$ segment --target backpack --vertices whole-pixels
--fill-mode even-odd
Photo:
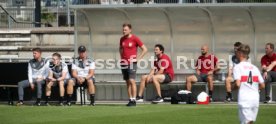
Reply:
[[[196,100],[192,93],[190,91],[184,90],[179,90],[175,92],[174,92],[171,98],[171,104],[178,104],[182,103],[191,104],[196,104]]]

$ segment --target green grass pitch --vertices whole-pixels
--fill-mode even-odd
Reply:
[[[182,104],[180,105],[160,104],[156,105],[150,104],[141,104],[134,107],[127,107],[123,105],[108,105],[86,106],[80,106],[76,105],[68,107],[69,106],[42,106],[38,107],[34,106],[14,106],[0,105],[0,124],[239,124],[237,105],[218,105],[214,104],[208,105],[186,105]],[[276,105],[260,105],[259,111],[256,124],[276,124]]]

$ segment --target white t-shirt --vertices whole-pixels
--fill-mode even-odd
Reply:
[[[67,64],[63,62],[61,62],[61,68],[55,69],[54,67],[50,68],[49,67],[49,72],[52,72],[53,74],[53,78],[57,79],[62,76],[62,73],[66,73],[66,75],[65,79],[70,79],[70,75],[68,69]]]
[[[248,62],[241,62],[235,66],[234,69],[233,73],[235,81],[236,80],[240,80],[241,83],[238,94],[238,105],[243,108],[252,107],[258,107],[259,105],[259,97],[260,99],[259,92],[259,83],[264,83],[264,79],[262,77],[260,72],[257,67],[252,64]],[[248,83],[251,81],[249,81],[250,79],[252,80],[252,84]],[[251,77],[253,78],[250,78],[250,72],[251,72]]]
[[[75,59],[72,65],[72,70],[76,70],[79,77],[85,77],[89,74],[89,70],[91,69],[94,70],[95,68],[95,62],[93,60],[89,59],[87,59],[83,62],[80,60],[76,59],[76,61]]]

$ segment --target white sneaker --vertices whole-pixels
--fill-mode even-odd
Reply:
[[[143,97],[141,97],[137,96],[136,98],[136,102],[143,102]]]
[[[143,99],[139,99],[137,100],[136,98],[136,102],[144,102]]]

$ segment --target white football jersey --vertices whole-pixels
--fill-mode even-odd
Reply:
[[[264,83],[264,81],[262,77],[260,72],[257,67],[252,64],[248,62],[241,62],[235,66],[234,69],[233,73],[235,81],[236,80],[240,80],[241,83],[238,94],[238,104],[239,106],[244,108],[249,107],[258,107],[259,105],[259,97],[260,99],[259,92],[259,83]]]

